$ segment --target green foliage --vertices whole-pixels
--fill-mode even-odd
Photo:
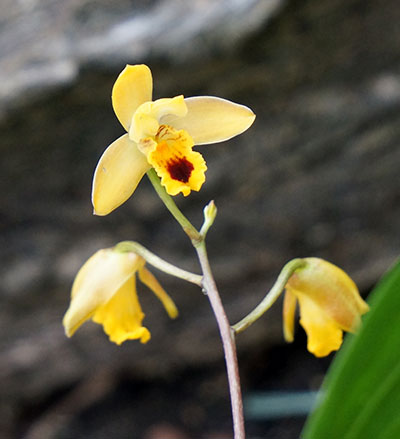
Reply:
[[[361,330],[357,336],[348,336],[346,342],[334,361],[324,384],[320,403],[308,420],[302,434],[302,439],[400,439],[400,262],[398,262],[384,277],[371,294],[369,302],[371,310],[365,317]]]

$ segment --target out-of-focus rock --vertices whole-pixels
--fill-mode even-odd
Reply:
[[[133,63],[156,58],[185,63],[190,60],[209,59],[213,54],[229,52],[247,36],[260,29],[277,11],[284,4],[284,0],[242,0],[238,1],[224,0],[216,2],[212,0],[149,0],[133,1],[125,0],[116,2],[109,0],[4,0],[0,17],[0,118],[11,107],[28,102],[39,95],[72,83],[77,79],[80,70],[89,64],[100,64],[110,69],[129,60]]]

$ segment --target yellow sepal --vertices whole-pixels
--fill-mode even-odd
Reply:
[[[127,200],[133,193],[143,176],[151,167],[147,160],[145,155],[140,152],[136,144],[130,140],[127,134],[125,134],[110,145],[104,152],[97,165],[93,179],[92,194],[92,202],[94,209],[94,213],[101,216],[109,214]]]
[[[112,103],[116,116],[126,131],[129,131],[133,116],[138,107],[144,103],[152,100],[152,75],[150,69],[145,65],[127,65],[118,77],[113,87],[112,94]]]
[[[141,282],[147,286],[157,297],[162,303],[167,313],[170,318],[175,319],[178,315],[178,310],[175,304],[171,298],[163,288],[152,273],[144,266],[138,271],[138,275]]]
[[[291,293],[289,289],[287,289],[284,296],[283,307],[283,330],[285,341],[291,343],[294,339],[294,326],[296,306],[297,301],[296,296]]]

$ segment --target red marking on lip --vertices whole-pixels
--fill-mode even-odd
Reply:
[[[191,174],[194,169],[193,164],[184,157],[182,158],[174,158],[168,162],[167,167],[168,172],[172,179],[180,181],[183,183],[187,183],[189,181]]]

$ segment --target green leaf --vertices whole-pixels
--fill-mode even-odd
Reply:
[[[369,304],[371,308],[365,317],[362,327],[358,335],[349,336],[333,362],[324,384],[320,403],[308,420],[302,434],[302,439],[400,439],[400,262],[398,262],[384,277],[370,295]]]

